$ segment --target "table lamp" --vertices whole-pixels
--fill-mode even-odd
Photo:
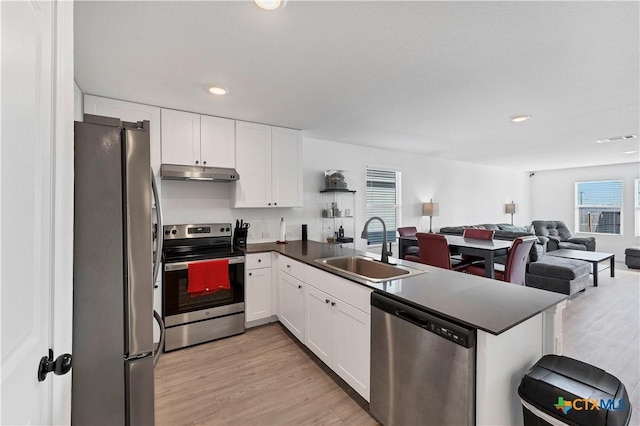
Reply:
[[[513,225],[513,215],[516,211],[516,205],[513,201],[510,203],[506,203],[505,206],[505,211],[506,213],[511,215],[511,225]]]
[[[426,203],[423,203],[423,216],[429,216],[430,220],[430,224],[429,233],[433,233],[432,228],[432,217],[434,216],[438,216],[439,214],[439,205],[438,203],[434,203],[432,199],[430,199],[430,201]]]

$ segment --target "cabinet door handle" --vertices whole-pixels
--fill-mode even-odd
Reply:
[[[208,163],[205,161],[203,161],[203,164],[205,165]]]
[[[197,159],[195,162],[196,165],[200,163],[199,162]]]
[[[259,264],[261,261],[261,259],[258,259]]]
[[[277,205],[277,202],[274,202],[274,205]]]
[[[329,299],[325,299],[325,303],[327,304],[331,301]]]
[[[335,306],[337,304],[335,302],[331,302],[331,306]]]
[[[286,264],[287,268],[290,268],[290,265],[287,264],[287,266]]]
[[[301,289],[302,287],[302,285],[298,285],[298,289]]]
[[[271,203],[268,203],[269,206],[271,206]]]
[[[250,271],[248,275],[251,276],[252,276],[252,273]]]

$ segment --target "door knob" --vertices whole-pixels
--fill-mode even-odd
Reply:
[[[48,356],[43,356],[40,361],[38,369],[38,381],[44,381],[48,373],[52,372],[56,375],[63,375],[69,372],[72,366],[72,354],[63,354],[57,357],[55,361],[53,359],[53,350],[49,349]]]

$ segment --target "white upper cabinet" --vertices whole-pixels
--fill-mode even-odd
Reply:
[[[302,194],[302,140],[300,131],[246,122],[236,121],[236,168],[241,178],[236,183],[234,203],[233,207],[301,207],[303,203]]]
[[[222,167],[235,168],[235,121],[227,119],[168,109],[162,109],[162,164],[195,165],[213,167]]]
[[[297,130],[288,129],[276,127],[272,127],[272,192],[273,198],[278,206],[287,207],[301,207],[303,203],[302,151],[301,132]]]
[[[162,109],[161,113],[162,133],[162,163],[167,164],[190,165],[200,165],[200,115],[181,111]]]
[[[236,168],[235,134],[235,121],[233,120],[210,116],[200,115],[201,134],[200,155],[202,164],[208,166],[213,167]]]
[[[236,121],[236,169],[240,177],[235,184],[235,207],[267,207],[272,205],[271,174],[271,126]]]

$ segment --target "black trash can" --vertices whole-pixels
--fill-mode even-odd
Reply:
[[[603,370],[586,363],[567,357],[555,355],[545,355],[523,376],[518,392],[523,406],[524,422],[525,426],[559,425],[610,426],[623,426],[629,423],[632,409],[625,386],[617,378]]]

